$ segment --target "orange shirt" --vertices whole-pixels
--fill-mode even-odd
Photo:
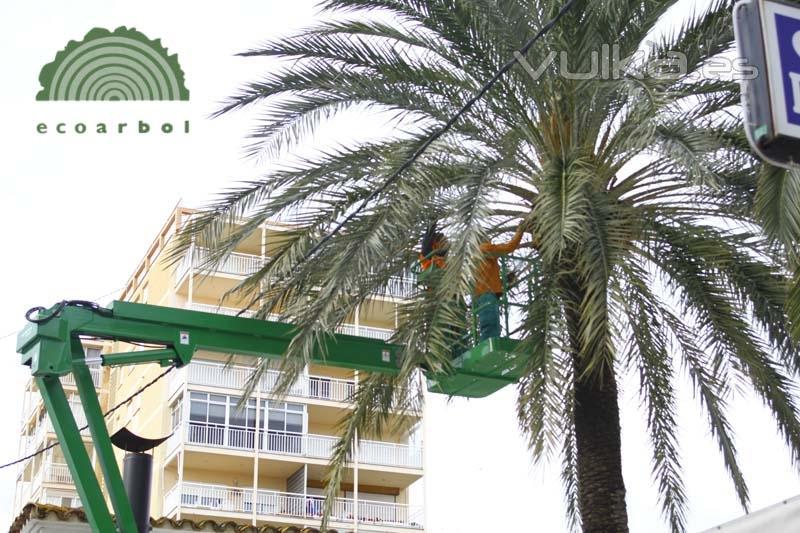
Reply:
[[[475,293],[477,297],[485,293],[490,293],[499,294],[503,292],[503,287],[500,274],[500,269],[498,257],[512,252],[519,246],[524,232],[520,226],[517,230],[514,236],[509,242],[502,244],[494,244],[487,242],[480,245],[480,250],[484,255],[477,271]]]
[[[433,266],[444,269],[445,265],[445,260],[443,256],[434,255],[428,258],[420,254],[419,259],[422,271],[425,271],[429,269]]]
[[[445,268],[445,257],[439,253],[444,246],[444,243],[440,241],[436,241],[432,246],[432,250],[427,257],[422,254],[418,254],[422,272],[429,270],[432,266],[441,269]]]

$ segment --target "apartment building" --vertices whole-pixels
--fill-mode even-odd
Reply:
[[[279,399],[274,393],[281,374],[276,370],[267,371],[259,378],[252,395],[243,402],[241,395],[257,361],[252,357],[198,352],[189,366],[173,371],[107,420],[112,433],[123,426],[144,437],[171,436],[155,450],[151,515],[172,518],[230,520],[244,524],[265,524],[319,527],[327,466],[336,437],[336,425],[353,407],[350,399],[359,384],[359,372],[314,365],[305,368],[286,396]],[[423,468],[421,412],[393,414],[409,431],[360,438],[334,504],[331,526],[340,531],[383,532],[423,530],[422,486]],[[179,206],[168,218],[120,294],[122,300],[234,315],[246,302],[227,299],[221,306],[222,295],[264,264],[285,226],[266,223],[213,272],[202,271],[206,250],[196,246],[182,263],[170,265],[165,256],[172,237],[193,212]],[[20,466],[16,502],[19,509],[29,500],[75,507],[80,504],[58,446]],[[396,326],[396,307],[413,289],[413,280],[399,277],[339,329],[341,333],[385,340]],[[122,400],[164,371],[157,364],[92,370],[104,409]],[[21,451],[29,453],[47,446],[55,438],[33,381],[26,388],[26,402],[21,435]],[[141,348],[88,343],[85,349],[113,351]],[[71,401],[81,426],[83,414],[76,394]],[[70,377],[63,378],[68,392],[74,392]]]
[[[27,502],[36,502],[67,507],[80,507],[80,500],[72,482],[72,478],[60,447],[53,445],[57,439],[52,423],[45,408],[35,382],[31,378],[26,384],[23,396],[23,409],[19,445],[19,457],[26,456],[41,452],[18,466],[14,508],[21,509]],[[86,421],[73,376],[69,375],[60,379],[79,427],[86,426]],[[106,409],[108,405],[108,369],[92,365],[90,372],[98,393],[101,406]],[[99,354],[104,347],[101,343],[88,341],[84,344],[87,355],[91,356]],[[81,433],[85,444],[96,465],[88,429]]]

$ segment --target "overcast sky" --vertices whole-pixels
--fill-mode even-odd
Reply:
[[[3,244],[0,283],[0,397],[3,401],[0,422],[7,438],[0,440],[0,464],[17,457],[22,388],[27,376],[15,353],[13,333],[22,325],[23,312],[33,305],[49,305],[64,298],[95,299],[121,288],[173,206],[181,199],[188,205],[199,205],[224,186],[259,174],[258,163],[242,157],[243,136],[254,115],[250,112],[215,120],[205,118],[225,95],[270,67],[262,61],[234,58],[233,54],[314,20],[313,1],[156,2],[43,0],[36,2],[4,2],[0,8],[0,63],[3,67],[0,106],[0,192]],[[514,390],[509,388],[485,400],[448,402],[439,396],[429,401],[426,438],[427,530],[433,533],[461,533],[504,530],[554,532],[565,531],[557,466],[532,467],[514,416]],[[135,27],[179,55],[191,94],[190,103],[93,104],[36,102],[39,70],[71,39],[79,39],[95,25],[111,29],[122,25]],[[700,531],[743,514],[696,402],[684,383],[680,400],[681,449],[690,504],[689,531]],[[756,509],[800,493],[800,485],[789,456],[764,408],[745,395],[730,406],[742,464]],[[623,464],[632,532],[665,532],[651,481],[648,446],[634,381],[622,384]],[[136,122],[141,119],[151,123],[191,121],[191,134],[153,135],[38,134],[35,126],[44,121],[51,131],[57,123]],[[12,508],[15,471],[0,471],[0,530],[20,511]]]

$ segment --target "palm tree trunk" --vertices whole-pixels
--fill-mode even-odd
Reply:
[[[613,369],[604,365],[602,375],[575,380],[575,409],[574,414],[577,457],[579,503],[584,533],[628,533],[628,524],[625,499],[625,489],[621,467],[621,451],[620,428],[617,389]],[[576,361],[575,376],[579,375],[580,362]]]
[[[613,365],[605,364],[598,365],[590,372],[586,372],[587,356],[582,346],[580,333],[581,315],[580,311],[584,293],[579,281],[573,278],[563,286],[572,303],[566,311],[572,353],[575,397],[574,417],[577,461],[578,499],[583,533],[629,533],[625,498],[626,494],[621,465],[621,433],[618,402],[618,392]]]

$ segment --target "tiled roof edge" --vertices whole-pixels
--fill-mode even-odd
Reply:
[[[322,533],[317,528],[300,528],[293,526],[256,526],[238,523],[233,521],[219,522],[212,520],[195,521],[190,519],[183,519],[179,520],[167,518],[151,519],[151,525],[155,528],[171,528],[179,531],[183,530],[200,531],[212,531],[222,533]],[[83,509],[69,508],[37,503],[28,503],[23,508],[21,512],[10,526],[9,533],[20,533],[25,525],[32,519],[38,519],[43,520],[53,516],[62,521],[68,521],[75,519],[87,523],[87,518]],[[337,533],[337,530],[328,530],[328,533]]]

